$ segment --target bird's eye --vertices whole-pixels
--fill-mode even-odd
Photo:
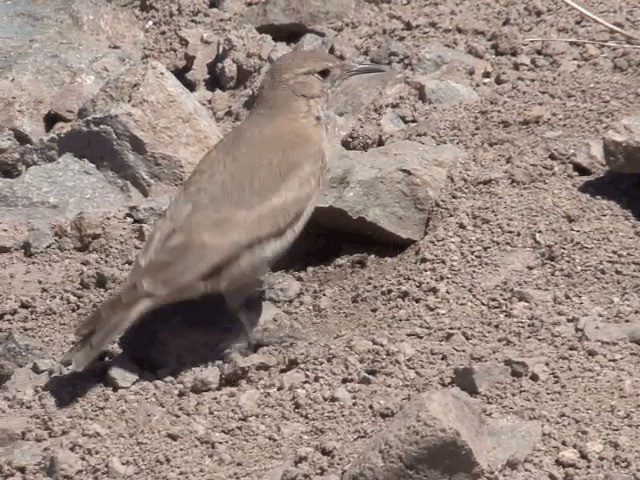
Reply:
[[[331,71],[328,67],[317,72],[316,75],[318,77],[322,80],[327,80],[329,77],[331,73]]]

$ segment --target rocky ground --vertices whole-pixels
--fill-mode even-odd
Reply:
[[[0,334],[0,477],[13,480],[49,478],[222,479],[640,479],[640,296],[640,106],[640,50],[589,44],[525,41],[535,37],[620,41],[619,37],[559,1],[455,0],[297,2],[292,0],[112,0],[4,3],[0,28]],[[266,280],[259,327],[261,341],[250,350],[233,345],[238,331],[217,298],[168,307],[144,320],[85,374],[70,374],[57,361],[74,340],[73,327],[124,280],[156,217],[205,151],[245,115],[268,63],[291,48],[324,47],[339,57],[388,64],[391,72],[344,85],[331,99],[337,140],[330,162],[328,188],[307,232],[277,272]],[[639,31],[640,8],[630,0],[590,1],[587,7],[621,28]]]

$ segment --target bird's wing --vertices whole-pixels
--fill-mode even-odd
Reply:
[[[301,218],[315,197],[322,184],[324,155],[321,144],[302,134],[296,135],[288,131],[288,141],[283,143],[280,138],[268,143],[259,152],[260,158],[250,158],[248,147],[229,148],[231,138],[223,140],[219,148],[214,148],[201,162],[163,217],[159,219],[129,278],[148,293],[159,295],[178,290],[204,278],[213,276],[249,248],[279,237]]]

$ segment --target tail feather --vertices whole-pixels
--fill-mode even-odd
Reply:
[[[71,364],[72,369],[78,371],[84,370],[111,342],[115,340],[122,334],[145,313],[152,308],[153,302],[150,298],[137,295],[131,295],[130,292],[123,291],[107,300],[88,318],[77,328],[76,334],[81,337],[63,356],[61,363],[66,365]]]

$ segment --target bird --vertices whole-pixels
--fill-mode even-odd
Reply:
[[[331,91],[350,77],[387,71],[381,64],[345,62],[322,50],[295,50],[276,59],[269,67],[257,92],[253,107],[246,117],[204,155],[155,224],[122,287],[76,327],[76,343],[62,356],[61,363],[76,371],[85,370],[112,341],[116,340],[148,312],[165,305],[193,299],[211,294],[222,294],[230,311],[249,329],[242,307],[274,262],[283,256],[307,223],[324,186],[330,137],[326,112],[327,98]]]

